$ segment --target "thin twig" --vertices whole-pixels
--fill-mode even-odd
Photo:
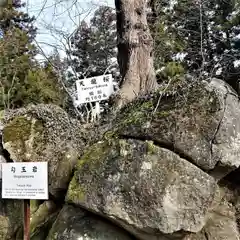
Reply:
[[[167,89],[171,83],[173,79],[174,78],[171,78],[166,87],[161,93],[161,95],[160,95],[156,106],[153,112],[152,113],[153,116],[156,112],[160,104],[160,102],[164,93]]]

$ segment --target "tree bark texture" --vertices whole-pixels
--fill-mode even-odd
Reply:
[[[117,18],[118,48],[118,61],[122,78],[120,85],[119,99],[117,104],[121,106],[131,101],[139,95],[149,93],[157,87],[153,62],[153,41],[147,21],[148,4],[149,0],[115,0]]]

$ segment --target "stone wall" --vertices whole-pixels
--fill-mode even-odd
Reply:
[[[236,93],[225,83],[214,78],[210,82],[199,82],[194,84],[184,81],[173,83],[168,89],[162,88],[155,94],[140,98],[117,113],[112,123],[104,127],[107,131],[102,135],[85,126],[81,126],[77,121],[72,119],[60,108],[49,105],[40,105],[3,113],[2,120],[2,161],[49,161],[49,185],[50,199],[46,201],[31,201],[31,240],[119,240],[239,240],[240,214],[239,180],[240,150],[240,104]],[[21,208],[21,201],[0,200],[0,239],[22,239]]]

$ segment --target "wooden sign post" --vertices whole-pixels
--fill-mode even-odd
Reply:
[[[26,200],[24,200],[24,240],[30,240],[30,200],[28,199]]]
[[[23,207],[24,221],[23,220],[24,228],[24,240],[30,240],[30,199],[39,200],[47,200],[49,196],[48,195],[48,162],[22,162],[20,163],[2,163],[2,199],[23,199],[24,201]]]

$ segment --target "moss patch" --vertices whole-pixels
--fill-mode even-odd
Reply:
[[[41,201],[39,200],[30,200],[30,213],[33,214],[36,212],[39,206]]]
[[[147,151],[149,154],[153,154],[157,152],[157,150],[156,146],[155,146],[153,141],[146,141],[147,145]]]
[[[33,214],[31,218],[30,229],[30,234],[32,235],[40,228],[45,225],[54,213],[58,211],[58,210],[55,204],[51,202],[47,203],[48,202],[44,202],[44,203],[40,205],[37,211]]]
[[[132,171],[137,171],[141,166],[141,159],[148,155],[156,154],[157,149],[153,142],[148,141],[139,145],[140,141],[132,140],[117,139],[109,145],[108,141],[95,144],[79,161],[73,178],[69,186],[66,198],[66,202],[71,203],[78,204],[81,206],[88,203],[89,199],[96,198],[100,199],[101,194],[105,195],[110,193],[113,189],[111,189],[111,184],[104,185],[107,182],[113,182],[118,181],[123,176],[124,178],[124,172],[130,168],[135,169]],[[123,187],[124,194],[128,195],[131,184],[126,183]],[[105,185],[105,189],[101,187]],[[140,161],[135,161],[136,158]]]
[[[36,133],[34,134],[39,134],[43,132],[44,128],[44,127],[41,121],[39,120],[29,118],[26,116],[18,116],[20,117],[16,117],[5,126],[3,130],[3,138],[4,142],[8,142],[21,141],[23,142],[28,140],[32,132]]]
[[[109,145],[107,142],[100,142],[90,147],[89,149],[79,161],[78,160],[77,169],[79,170],[84,167],[88,167],[86,168],[90,171],[93,171],[100,165],[103,158],[103,156],[105,156],[107,152]]]
[[[80,158],[76,166],[76,171],[73,178],[70,183],[67,193],[66,197],[66,201],[71,201],[74,199],[80,202],[85,200],[85,194],[87,191],[87,186],[85,185],[81,185],[78,181],[78,172],[83,172],[87,174],[85,175],[90,175],[97,171],[101,168],[102,162],[106,159],[108,150],[109,150],[109,143],[107,142],[102,142],[96,144],[89,148],[89,150],[84,154],[82,158]]]
[[[76,199],[81,202],[83,202],[85,199],[86,189],[78,184],[77,179],[76,181],[76,176],[74,176],[69,186],[66,199],[68,200],[69,199],[73,200]]]
[[[4,110],[0,110],[0,121],[4,119],[5,110],[4,112]]]
[[[18,141],[23,142],[29,139],[29,138],[31,131],[31,120],[29,120],[25,117],[24,116],[20,116],[15,118],[9,123],[4,127],[3,132],[3,140],[6,144],[6,142],[11,142]]]
[[[6,144],[5,148],[7,149],[15,161],[29,161],[27,155],[31,156],[31,161],[42,152],[46,139],[44,139],[44,127],[42,121],[32,118],[25,116],[16,117],[5,126],[3,130],[3,143]]]
[[[174,81],[168,86],[166,92],[160,89],[154,94],[143,99],[138,99],[131,104],[122,109],[122,110],[118,115],[116,119],[115,130],[116,134],[120,135],[126,132],[130,134],[138,132],[141,135],[145,134],[146,130],[142,127],[149,122],[150,126],[148,127],[157,127],[164,130],[168,129],[170,124],[175,124],[182,119],[192,119],[194,125],[196,125],[195,117],[203,121],[197,121],[199,125],[208,123],[211,124],[212,116],[220,109],[220,105],[216,92],[207,90],[205,83],[195,83],[193,84],[187,83],[180,79]],[[197,130],[201,131],[201,127]],[[157,126],[151,126],[155,124]]]

